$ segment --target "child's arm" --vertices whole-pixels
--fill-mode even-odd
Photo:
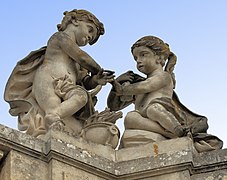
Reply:
[[[133,103],[135,99],[135,97],[133,96],[131,97],[130,95],[130,100],[127,95],[124,95],[118,96],[116,93],[114,86],[115,82],[111,83],[113,86],[108,96],[107,100],[107,104],[108,108],[113,111],[117,111],[122,109]],[[127,71],[116,78],[116,80],[120,85],[122,84],[133,83],[134,79],[135,79],[133,71]]]
[[[111,111],[117,111],[123,109],[133,103],[134,103],[135,99],[134,95],[133,97],[134,98],[129,101],[122,101],[122,96],[119,96],[117,95],[115,90],[111,89],[111,90],[108,96],[107,100],[107,104],[108,108],[110,108]]]
[[[75,61],[83,67],[89,71],[94,74],[97,74],[101,69],[100,65],[90,56],[84,51],[79,48],[79,46],[70,39],[69,36],[64,33],[59,33],[58,36],[60,48],[67,54]]]
[[[170,80],[169,77],[162,73],[162,74],[157,75],[146,79],[146,80],[131,84],[130,84],[123,86],[119,84],[119,83],[115,81],[113,85],[115,89],[116,93],[116,94],[121,95],[135,95],[148,93],[153,91],[157,91],[166,85],[169,81]]]
[[[113,75],[114,73],[114,71],[105,70],[101,69],[103,70],[99,71],[97,75],[89,76],[85,76],[84,80],[83,78],[83,83],[85,87],[85,88],[89,90],[94,88],[98,85],[106,85],[106,83],[111,82],[114,80],[115,75]]]

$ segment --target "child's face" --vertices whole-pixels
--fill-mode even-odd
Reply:
[[[97,30],[96,26],[92,23],[90,23],[82,21],[78,21],[78,24],[76,32],[76,41],[79,47],[80,46],[84,46],[91,42],[96,38],[97,34]]]
[[[159,57],[156,55],[155,55],[153,51],[147,47],[143,46],[139,46],[141,47],[135,47],[133,50],[133,54],[135,61],[136,59],[137,65],[137,69],[141,72],[147,75],[151,73],[158,67],[158,62],[157,64]]]

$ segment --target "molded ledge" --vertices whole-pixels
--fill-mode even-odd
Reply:
[[[0,125],[0,179],[4,180],[11,179],[16,176],[18,178],[24,179],[28,178],[33,179],[39,179],[36,174],[43,174],[42,179],[47,180],[51,179],[55,180],[70,179],[114,179],[164,179],[168,177],[168,179],[189,179],[222,178],[227,178],[227,149],[202,153],[197,153],[193,146],[191,139],[187,137],[157,142],[135,147],[126,148],[118,150],[114,150],[110,147],[96,144],[88,142],[81,138],[73,137],[66,133],[55,130],[51,130],[41,139],[32,137],[19,131]],[[35,163],[35,167],[40,164],[38,168],[39,173],[35,173],[33,167]],[[19,172],[23,168],[24,173]],[[25,161],[20,161],[21,158]]]

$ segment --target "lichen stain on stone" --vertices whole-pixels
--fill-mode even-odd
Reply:
[[[157,156],[158,154],[158,145],[157,144],[153,144],[154,156]]]
[[[209,176],[204,180],[213,180],[215,179],[211,176]]]
[[[119,170],[115,170],[115,174],[118,175],[120,174],[120,171]]]
[[[71,144],[69,144],[65,145],[69,148],[76,149],[76,147],[75,146]]]
[[[180,154],[181,155],[185,156],[186,155],[189,153],[186,151],[181,151]]]
[[[63,141],[59,139],[57,139],[58,142],[63,143]]]
[[[182,158],[180,157],[185,156],[189,153],[186,151],[181,151],[179,152],[175,155],[177,159],[178,158]]]

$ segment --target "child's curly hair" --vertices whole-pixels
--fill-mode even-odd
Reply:
[[[165,71],[169,72],[171,74],[173,81],[175,87],[176,80],[175,82],[175,77],[173,72],[175,64],[176,64],[177,59],[176,55],[172,52],[170,50],[169,45],[157,37],[153,36],[144,36],[135,42],[131,48],[131,52],[133,52],[134,48],[138,47],[143,46],[147,47],[152,50],[155,54],[160,56],[163,55],[165,60],[162,62],[161,63],[162,66],[165,66]],[[168,59],[166,66],[165,65],[165,61]]]
[[[91,45],[95,43],[98,39],[100,35],[103,35],[105,31],[104,32],[104,27],[102,23],[91,13],[85,10],[77,10],[75,9],[69,12],[67,11],[66,10],[63,14],[65,15],[63,19],[60,24],[57,25],[58,31],[64,31],[66,29],[67,25],[71,23],[73,19],[87,22],[92,23],[96,26],[97,30],[97,34],[93,41],[89,43]]]

